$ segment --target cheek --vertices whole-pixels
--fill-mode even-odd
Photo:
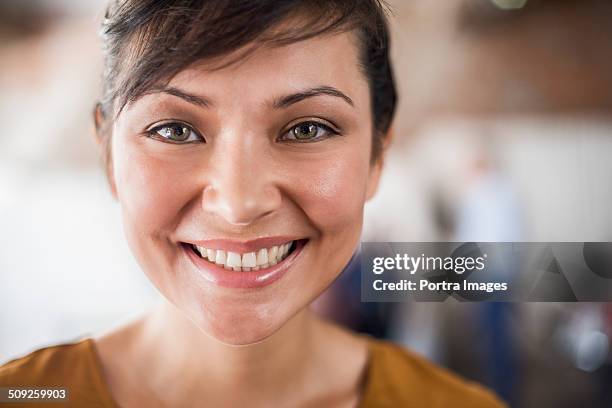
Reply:
[[[123,143],[116,146],[113,150],[113,168],[118,197],[125,217],[130,224],[137,225],[141,228],[152,232],[156,230],[163,230],[171,226],[189,194],[189,166],[180,162],[166,157],[145,152],[137,146],[127,143]]]
[[[355,146],[354,148],[337,151],[334,156],[319,160],[300,160],[293,169],[290,180],[293,198],[317,233],[310,243],[307,272],[297,275],[298,283],[293,286],[295,298],[309,297],[305,301],[310,301],[321,293],[342,271],[349,261],[359,241],[363,219],[363,212],[370,166],[367,146]],[[314,273],[318,278],[312,279]]]
[[[188,166],[158,154],[152,154],[133,143],[119,141],[113,148],[113,170],[118,200],[121,205],[124,231],[129,245],[142,268],[158,286],[171,286],[171,282],[165,282],[174,274],[164,272],[165,268],[171,269],[171,265],[176,257],[175,247],[167,240],[176,225],[181,209],[190,198],[189,186],[193,184],[189,179]]]
[[[362,151],[356,149],[345,152],[331,159],[317,161],[301,162],[297,165],[299,171],[295,171],[291,181],[297,202],[311,222],[322,234],[341,233],[347,230],[351,230],[350,226],[361,227],[363,206],[365,201],[369,168],[367,157]]]

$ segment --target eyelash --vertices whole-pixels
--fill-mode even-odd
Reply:
[[[277,140],[284,142],[301,143],[310,143],[315,142],[339,135],[341,133],[330,126],[315,120],[306,120],[301,122],[297,123],[286,130]],[[176,121],[178,122],[167,122],[156,126],[146,131],[146,136],[166,143],[177,144],[185,144],[194,143],[200,141],[205,142],[205,139],[190,125],[186,123]],[[307,139],[299,139],[294,136],[293,138],[286,138],[285,136],[301,126],[305,126],[306,125],[312,125],[317,127],[317,135],[319,135],[319,131],[321,130],[326,133],[322,136],[317,136]],[[174,141],[160,134],[160,131],[165,128],[175,128],[180,127],[184,130],[188,130],[190,133],[187,139],[183,141]],[[193,135],[195,135],[196,139],[191,141]]]

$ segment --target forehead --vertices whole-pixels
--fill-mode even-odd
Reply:
[[[179,73],[170,81],[169,85],[210,96],[214,101],[225,97],[240,95],[241,100],[268,96],[275,93],[283,93],[315,86],[332,86],[350,94],[356,105],[367,103],[363,98],[368,99],[368,82],[360,67],[358,45],[354,34],[350,32],[321,35],[305,40],[281,46],[265,46],[255,49],[244,57],[240,57],[246,50],[241,49],[233,53],[210,60],[199,61]]]

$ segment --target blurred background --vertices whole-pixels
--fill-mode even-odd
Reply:
[[[367,206],[363,241],[612,241],[612,2],[608,0],[394,0],[392,21],[393,59],[401,98],[395,124],[395,137],[378,195]],[[101,64],[97,31],[105,0],[0,0],[0,335],[0,363],[46,345],[72,340],[122,323],[142,314],[159,296],[133,260],[122,235],[119,208],[109,194],[92,134],[91,111],[98,93]],[[612,305],[604,303],[459,303],[451,299],[441,303],[360,303],[359,271],[347,270],[312,307],[349,327],[401,343],[439,363],[491,387],[513,407],[612,407]]]

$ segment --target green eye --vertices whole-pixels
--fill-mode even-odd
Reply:
[[[338,134],[338,132],[334,130],[329,126],[313,121],[308,121],[297,124],[288,130],[281,138],[281,140],[292,140],[302,142],[316,141],[322,139]]]
[[[310,139],[316,137],[318,133],[319,128],[313,123],[304,123],[294,127],[291,131],[294,137],[299,140],[306,139]]]
[[[187,143],[197,141],[203,141],[203,139],[189,126],[182,123],[167,123],[151,129],[148,133],[153,138],[172,143]]]

